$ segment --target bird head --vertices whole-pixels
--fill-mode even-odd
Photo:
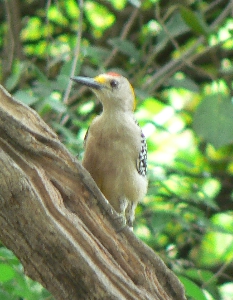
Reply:
[[[96,95],[102,104],[104,110],[127,111],[134,111],[135,107],[135,96],[134,91],[131,85],[127,79],[121,75],[116,73],[110,72],[109,73],[101,74],[93,78],[77,76],[71,78],[74,82],[80,83],[90,88]]]

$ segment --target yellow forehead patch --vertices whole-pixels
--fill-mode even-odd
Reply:
[[[105,84],[107,81],[105,77],[106,76],[100,75],[99,75],[95,77],[94,80],[99,83],[101,84]]]

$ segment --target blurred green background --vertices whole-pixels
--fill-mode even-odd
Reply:
[[[144,201],[137,206],[134,233],[157,252],[168,266],[172,269],[184,284],[188,299],[203,300],[233,300],[233,106],[232,102],[233,60],[233,1],[217,0],[213,1],[195,0],[170,1],[160,0],[130,0],[74,1],[5,0],[0,2],[0,83],[17,99],[31,106],[55,130],[66,147],[81,160],[83,152],[83,137],[93,117],[101,111],[101,106],[89,90],[78,85],[71,88],[69,79],[73,69],[74,75],[93,76],[108,71],[118,72],[127,77],[135,88],[137,103],[136,116],[147,138],[148,146],[148,167],[149,189]],[[48,300],[53,298],[43,287],[24,276],[22,266],[12,252],[0,244],[0,300]]]

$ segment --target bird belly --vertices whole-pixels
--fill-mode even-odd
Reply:
[[[144,196],[147,189],[147,182],[146,178],[139,174],[136,167],[136,163],[139,151],[140,151],[140,134],[138,141],[135,140],[135,136],[129,137],[130,131],[127,132],[127,136],[123,136],[115,131],[113,131],[110,138],[107,134],[99,133],[99,137],[95,132],[95,135],[89,134],[86,143],[86,147],[83,161],[83,165],[89,172],[102,192],[117,212],[121,212],[121,201],[128,200],[126,201],[138,203]],[[132,143],[128,143],[131,139]]]

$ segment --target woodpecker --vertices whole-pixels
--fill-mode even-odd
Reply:
[[[135,96],[133,88],[126,78],[113,72],[99,75],[94,78],[76,76],[71,78],[75,82],[82,84],[90,88],[95,94],[102,104],[103,109],[101,114],[94,118],[88,130],[84,140],[84,155],[82,164],[87,169],[106,198],[117,212],[125,218],[126,224],[132,228],[134,219],[135,210],[138,202],[143,199],[147,191],[148,182],[146,177],[147,167],[147,146],[145,137],[134,116],[135,102]]]

